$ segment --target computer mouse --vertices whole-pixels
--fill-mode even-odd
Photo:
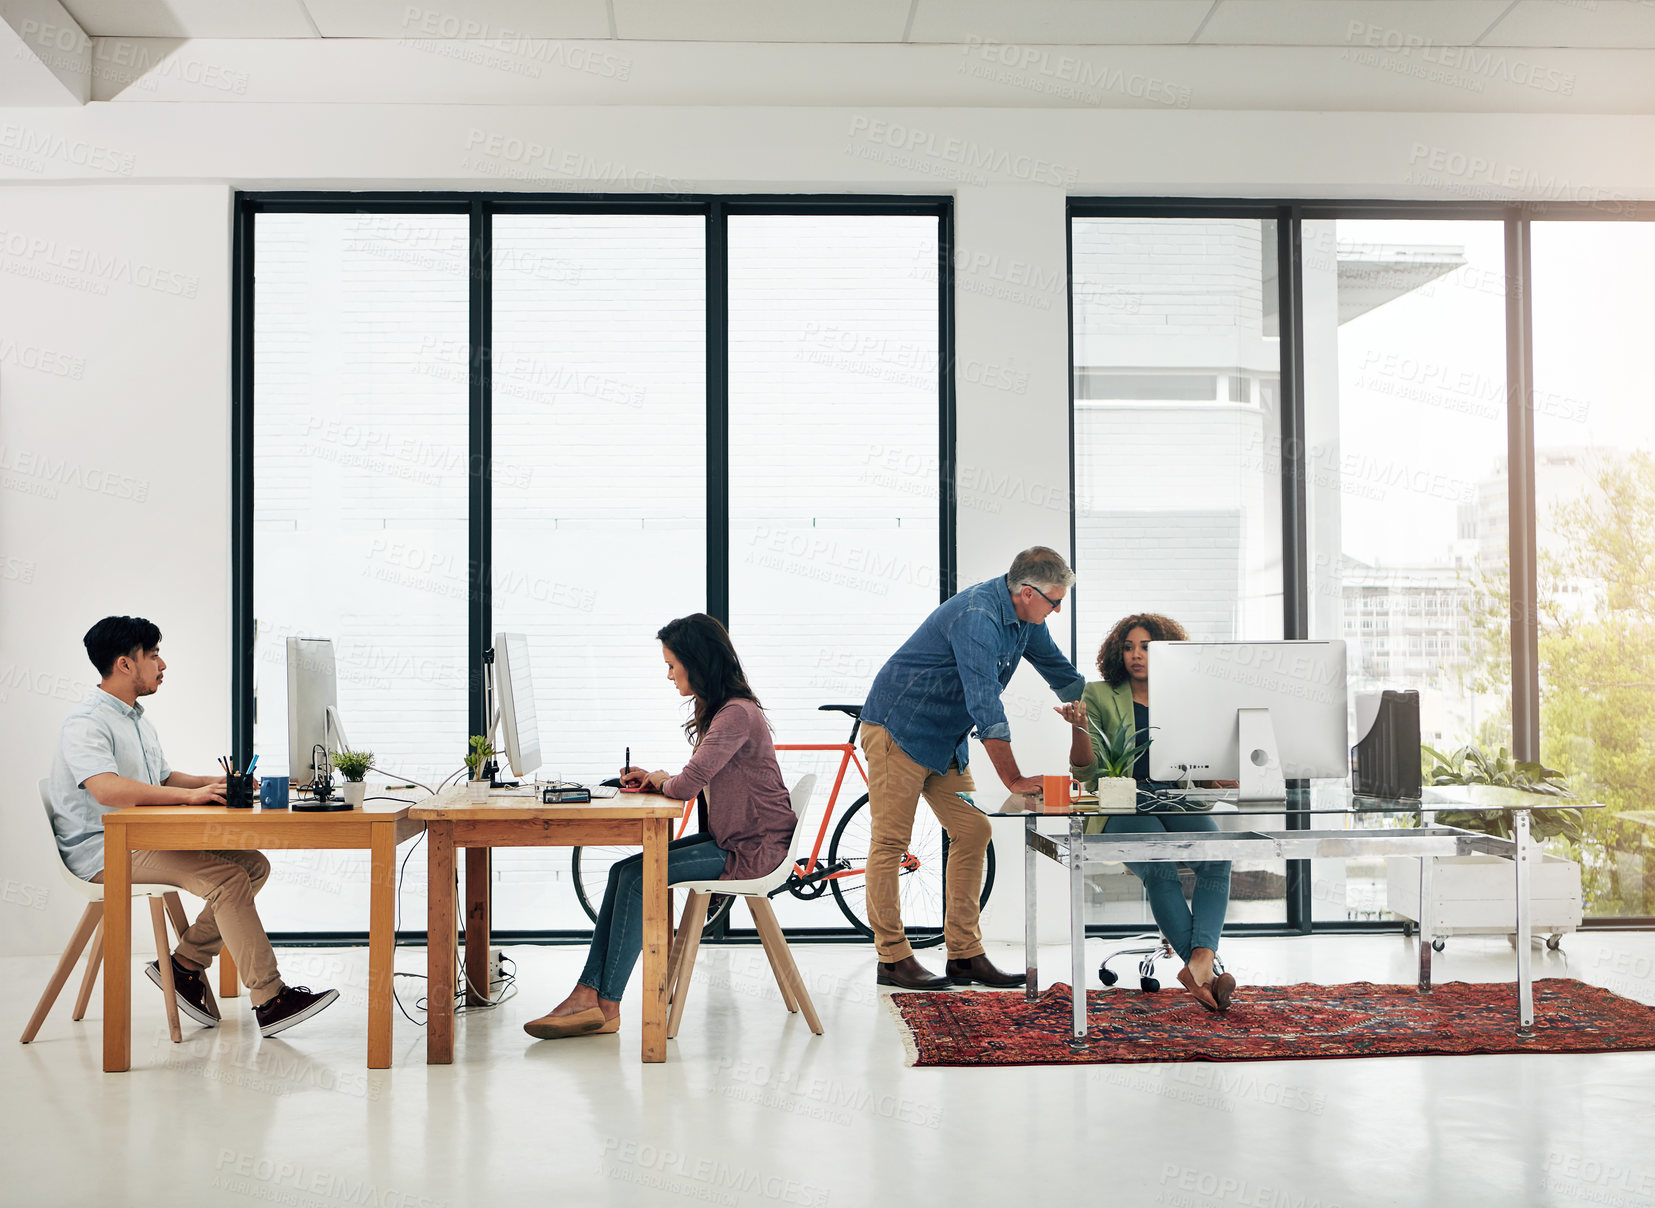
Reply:
[[[601,782],[601,787],[609,787],[618,789],[622,787],[620,778],[610,778]]]

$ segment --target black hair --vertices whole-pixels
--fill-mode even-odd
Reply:
[[[119,657],[155,650],[160,645],[162,634],[158,627],[147,619],[129,616],[109,616],[100,620],[87,631],[83,639],[88,656],[101,677],[107,679]]]
[[[678,660],[685,670],[695,701],[693,714],[683,727],[693,744],[707,733],[715,714],[731,699],[746,699],[760,704],[748,682],[727,630],[718,620],[703,612],[669,621],[655,636]]]

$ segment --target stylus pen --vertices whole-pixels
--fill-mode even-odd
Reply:
[[[630,749],[628,745],[625,754],[625,765],[623,772],[630,772]]]

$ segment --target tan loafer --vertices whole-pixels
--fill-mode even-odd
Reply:
[[[547,1015],[524,1024],[524,1032],[537,1039],[554,1039],[565,1038],[603,1031],[614,1031],[619,1017],[612,1021],[606,1021],[600,1008],[594,1007],[582,1011],[561,1015]]]

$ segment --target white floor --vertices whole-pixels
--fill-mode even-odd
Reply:
[[[70,1023],[67,993],[32,1045],[0,1048],[5,1138],[0,1204],[382,1206],[558,1204],[804,1206],[1080,1203],[1319,1208],[1335,1205],[1655,1205],[1655,1053],[986,1069],[906,1069],[895,1025],[875,993],[871,950],[848,945],[795,949],[827,1029],[820,1039],[781,1007],[759,948],[704,948],[686,1022],[666,1065],[640,1066],[634,1000],[618,1037],[534,1043],[520,1027],[561,998],[584,956],[577,948],[518,948],[521,994],[494,1011],[460,1019],[453,1067],[427,1068],[421,1029],[398,1015],[393,1070],[365,1070],[365,949],[283,951],[288,980],[342,988],[342,1001],[276,1040],[259,1039],[244,997],[229,1003],[218,1030],[186,1025],[183,1045],[169,1043],[158,992],[135,976],[134,1070],[121,1076],[100,1073],[99,997],[85,1022]],[[1246,982],[1411,981],[1415,968],[1414,942],[1396,937],[1229,940],[1224,955]],[[1561,953],[1537,954],[1536,976],[1574,976],[1655,1005],[1655,934],[1569,935]],[[1460,938],[1436,959],[1437,980],[1506,980],[1513,963],[1507,940]],[[48,957],[0,959],[6,1025],[18,1034],[54,963]],[[1061,950],[1043,952],[1047,980],[1063,980]],[[402,950],[398,968],[423,971],[423,950]],[[991,953],[1006,968],[1020,955],[1005,947]],[[419,984],[398,979],[405,999]]]

